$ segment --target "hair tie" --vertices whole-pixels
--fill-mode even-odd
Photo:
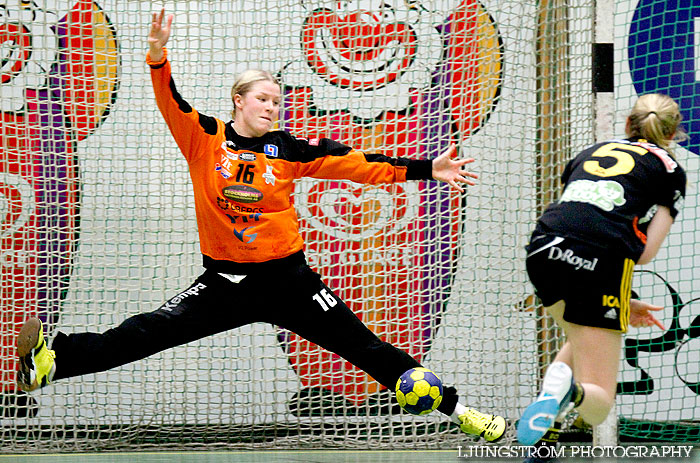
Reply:
[[[654,111],[650,111],[649,113],[648,111],[647,117],[652,114],[653,114],[658,117],[658,114]]]

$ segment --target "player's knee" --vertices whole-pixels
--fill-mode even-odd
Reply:
[[[596,426],[600,424],[605,420],[615,404],[614,396],[606,393],[601,389],[596,398],[595,403],[588,407],[581,407],[578,409],[581,416],[585,422],[592,426]]]
[[[601,424],[606,418],[608,414],[610,409],[607,409],[607,412],[605,412],[601,409],[589,412],[585,414],[581,413],[583,420],[591,426],[595,427]]]

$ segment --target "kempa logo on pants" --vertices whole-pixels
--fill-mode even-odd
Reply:
[[[207,288],[203,283],[199,283],[193,286],[174,297],[169,301],[160,307],[160,309],[171,311],[183,300],[189,296],[197,296],[200,290]]]
[[[553,260],[559,260],[574,266],[576,270],[583,268],[584,270],[593,271],[598,261],[598,257],[591,260],[587,260],[575,255],[571,249],[563,250],[554,246],[549,249],[548,259]]]

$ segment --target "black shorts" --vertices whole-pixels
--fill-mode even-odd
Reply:
[[[526,247],[527,255],[526,262],[528,274],[538,296],[545,307],[550,306],[561,300],[565,302],[564,320],[579,325],[603,328],[626,332],[629,325],[631,286],[635,262],[608,250],[596,247],[573,239],[550,235],[533,236],[531,241]]]

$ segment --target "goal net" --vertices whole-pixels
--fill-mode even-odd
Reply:
[[[595,2],[488,0],[381,1],[191,0],[164,4],[176,16],[168,48],[178,92],[200,113],[230,120],[230,90],[235,74],[249,68],[266,68],[281,79],[284,97],[280,127],[310,140],[326,136],[366,151],[419,159],[434,158],[455,142],[460,156],[477,158],[469,168],[479,174],[478,184],[462,195],[435,181],[369,187],[346,181],[300,180],[293,195],[309,263],[377,335],[409,352],[458,391],[463,403],[515,420],[537,391],[542,371],[562,342],[561,334],[543,314],[525,275],[523,249],[538,213],[560,194],[559,176],[567,160],[595,140],[591,62]],[[392,394],[350,363],[278,327],[259,323],[190,343],[113,370],[59,381],[29,396],[15,390],[15,336],[26,317],[40,316],[49,334],[107,330],[134,314],[153,310],[185,290],[202,271],[191,185],[187,166],[156,107],[145,57],[150,16],[160,5],[134,0],[0,2],[1,79],[0,166],[0,448],[5,452],[159,448],[410,448],[467,445],[473,441],[438,413],[416,418],[397,409]],[[698,292],[692,276],[696,243],[696,155],[699,145],[694,137],[676,151],[691,180],[685,206],[657,260],[635,276],[635,290],[644,298],[667,308],[661,317],[667,329],[632,331],[625,339],[617,410],[621,439],[698,440],[698,312],[692,303]],[[623,136],[625,116],[637,93],[660,90],[680,99],[689,132],[694,129],[696,10],[676,1],[627,1],[614,6],[615,135]],[[241,311],[234,294],[221,303]],[[266,297],[285,302],[272,285]],[[567,429],[588,432],[572,418]]]

